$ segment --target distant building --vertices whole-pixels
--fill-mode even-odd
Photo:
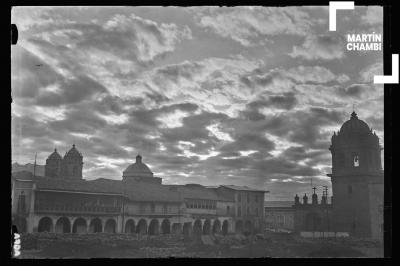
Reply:
[[[290,231],[294,231],[295,210],[293,207],[293,201],[267,201],[264,203],[265,219],[265,225],[267,229],[279,230],[282,229]]]
[[[113,233],[167,234],[171,233],[198,234],[211,234],[218,233],[225,234],[235,232],[256,232],[262,230],[264,218],[262,212],[265,191],[245,187],[228,185],[208,188],[198,184],[178,185],[163,185],[161,178],[155,177],[147,165],[143,163],[140,154],[136,158],[136,162],[130,165],[123,171],[122,180],[98,179],[89,181],[82,178],[83,155],[73,146],[63,158],[55,151],[46,159],[45,176],[34,176],[29,172],[18,172],[12,174],[12,212],[13,222],[21,232],[90,233],[102,232]]]

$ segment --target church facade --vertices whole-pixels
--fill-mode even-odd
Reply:
[[[155,177],[140,155],[136,156],[136,162],[128,166],[122,175],[122,180],[114,180],[101,178],[94,180],[84,180],[82,176],[83,156],[74,145],[62,159],[56,150],[46,159],[45,176],[34,176],[29,172],[17,172],[12,177],[12,208],[13,224],[17,226],[19,232],[90,233],[104,232],[108,233],[169,234],[226,234],[234,232],[256,232],[262,230],[264,218],[263,213],[264,191],[247,187],[228,185],[223,185],[216,187],[206,187],[198,184],[176,185],[162,185],[162,178]]]

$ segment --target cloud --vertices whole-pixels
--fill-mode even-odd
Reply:
[[[293,35],[298,35],[302,36],[306,35],[310,28],[311,22],[308,14],[295,7],[276,8],[268,7],[237,7],[233,8],[225,7],[219,8],[212,8],[192,9],[196,21],[199,26],[210,29],[217,34],[231,39],[239,43],[244,46],[252,46],[266,44],[273,39],[269,37],[280,34]]]
[[[362,16],[361,17],[361,23],[369,25],[382,25],[383,23],[383,7],[381,6],[368,6],[364,15]]]
[[[345,55],[344,50],[345,45],[343,37],[338,35],[307,35],[304,42],[301,46],[294,46],[291,53],[288,55],[296,59],[298,57],[303,59],[310,60],[315,60],[319,59],[326,60],[340,59]]]

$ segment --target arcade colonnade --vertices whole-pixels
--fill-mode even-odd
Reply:
[[[99,217],[90,217],[84,216],[74,217],[50,215],[35,216],[34,223],[32,232],[72,233],[84,234],[87,233],[115,233],[138,234],[147,234],[151,235],[164,234],[181,234],[190,235],[194,234],[198,235],[221,234],[248,232],[252,232],[253,224],[249,221],[241,221],[243,220],[234,221],[228,218],[202,219],[174,217],[166,218],[138,217],[126,217],[123,220],[121,216]]]

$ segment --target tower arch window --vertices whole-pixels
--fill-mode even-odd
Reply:
[[[355,155],[354,153],[352,157],[353,159],[353,167],[357,167],[361,166],[359,164],[359,155],[355,153]]]

